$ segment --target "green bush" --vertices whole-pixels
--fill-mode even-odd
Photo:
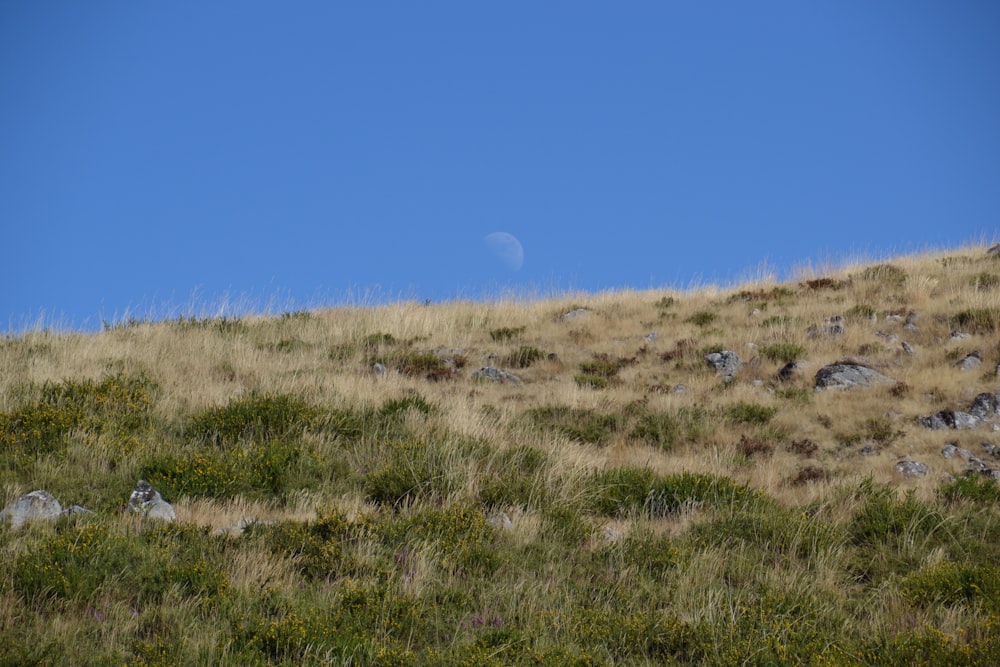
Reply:
[[[879,264],[865,268],[860,277],[862,280],[879,282],[883,285],[891,287],[901,287],[907,278],[907,273],[901,268],[891,264]]]
[[[938,490],[939,496],[947,502],[952,503],[963,501],[969,501],[990,506],[1000,504],[1000,486],[994,479],[977,474],[957,478],[942,483]]]
[[[433,445],[421,440],[403,439],[384,442],[377,457],[370,465],[364,479],[364,488],[367,495],[374,502],[394,506],[401,506],[420,499],[443,498],[458,488],[457,472],[448,460],[443,445]]]
[[[993,565],[973,565],[942,560],[909,575],[902,581],[901,588],[905,595],[916,604],[924,606],[936,605],[982,607],[993,613],[1000,612],[1000,568]]]
[[[983,272],[972,277],[971,282],[974,287],[980,291],[990,291],[1000,286],[1000,276],[992,273]]]
[[[705,327],[716,321],[717,317],[715,313],[707,311],[698,311],[684,321],[686,321],[700,327]]]
[[[797,344],[785,342],[780,342],[762,346],[759,351],[763,357],[773,362],[786,363],[800,359],[805,355],[805,350],[803,346]]]
[[[528,410],[523,418],[530,424],[545,430],[557,432],[570,439],[583,443],[589,443],[601,445],[606,444],[612,435],[621,430],[624,424],[624,419],[621,415],[599,413],[594,410],[564,406],[547,406]]]
[[[521,346],[505,357],[503,363],[508,366],[515,368],[527,368],[534,364],[535,362],[545,358],[545,354],[541,349],[530,346]]]
[[[590,505],[591,510],[603,515],[624,516],[642,509],[656,480],[656,475],[651,469],[643,467],[615,467],[594,471],[586,481],[586,487],[591,498]]]
[[[504,342],[521,337],[526,329],[523,325],[520,327],[503,327],[491,330],[489,335],[494,342]]]
[[[316,425],[319,418],[319,411],[298,398],[284,394],[252,393],[232,400],[225,406],[206,410],[191,418],[185,430],[185,436],[199,442],[225,448],[232,447],[242,441],[263,441],[295,438]]]
[[[725,408],[726,419],[735,424],[766,425],[777,414],[778,409],[774,407],[744,402],[738,402]]]
[[[699,407],[683,408],[670,412],[661,412],[644,415],[640,418],[631,433],[631,437],[643,440],[661,449],[668,451],[684,441],[690,442],[699,440],[705,436],[709,428],[708,412],[703,408]]]
[[[606,389],[611,385],[611,381],[607,376],[588,374],[578,374],[574,376],[574,381],[579,387],[600,390]]]
[[[991,334],[1000,329],[1000,308],[972,308],[958,312],[950,318],[951,325],[955,328],[978,334]]]
[[[487,507],[504,506],[541,507],[550,493],[543,475],[548,463],[548,458],[544,451],[528,446],[519,446],[501,452],[483,473],[478,496]]]

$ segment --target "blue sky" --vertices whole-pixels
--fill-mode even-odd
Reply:
[[[756,272],[763,262],[780,274],[800,265],[961,245],[996,238],[1000,216],[1000,3],[988,1],[761,2],[71,2],[7,2],[0,9],[0,330],[19,330],[40,321],[87,330],[121,317],[209,313],[220,304],[277,310],[400,299],[447,299],[731,282]],[[525,248],[519,271],[482,241],[494,231],[513,234]]]

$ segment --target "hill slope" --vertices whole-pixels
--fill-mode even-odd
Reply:
[[[14,564],[0,582],[0,658],[8,662],[130,662],[510,664],[821,661],[837,663],[998,662],[1000,486],[976,468],[1000,467],[993,411],[958,429],[977,397],[999,392],[1000,258],[976,247],[848,268],[786,284],[760,282],[729,290],[613,292],[540,302],[413,304],[289,313],[279,318],[126,322],[95,335],[34,332],[0,341],[0,474],[7,503],[38,488],[96,513],[0,530],[4,561]],[[130,515],[123,508],[139,478],[149,480],[176,509],[177,521],[168,525]],[[888,379],[872,386],[816,391],[817,371],[842,360],[876,370]],[[741,367],[719,372],[705,358],[723,350],[741,358]],[[926,474],[906,475],[899,462],[923,462]]]

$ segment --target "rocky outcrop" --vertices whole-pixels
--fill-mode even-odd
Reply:
[[[705,359],[709,365],[713,367],[719,373],[727,377],[731,377],[743,367],[743,363],[737,353],[728,350],[718,351],[706,355]]]
[[[853,362],[841,362],[823,367],[816,373],[815,385],[816,389],[840,389],[858,386],[869,386],[875,384],[884,384],[894,382],[890,378],[869,367]]]
[[[957,362],[956,366],[963,370],[974,370],[982,365],[981,353],[977,351],[966,356]]]
[[[969,410],[970,414],[981,420],[988,420],[1000,416],[1000,394],[995,394],[986,392],[976,396]]]
[[[895,467],[896,471],[901,475],[908,478],[922,477],[926,476],[928,469],[927,465],[918,461],[899,461]]]
[[[472,373],[472,377],[474,380],[498,382],[509,382],[517,384],[521,382],[520,378],[510,373],[494,367],[486,366]]]
[[[979,420],[971,414],[959,411],[949,410],[942,410],[927,417],[918,417],[918,422],[930,430],[962,429],[974,428],[979,425]]]
[[[128,501],[129,508],[132,512],[140,514],[147,518],[171,522],[176,519],[176,514],[172,505],[163,499],[158,491],[145,480],[139,480]]]
[[[58,500],[48,492],[43,490],[35,490],[18,498],[0,514],[6,520],[10,520],[13,527],[17,528],[28,522],[34,521],[58,519],[63,513],[62,507]]]

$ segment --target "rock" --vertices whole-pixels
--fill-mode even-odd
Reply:
[[[516,384],[520,383],[520,379],[515,375],[494,367],[486,366],[472,373],[472,378],[476,380],[486,380],[496,382],[511,382]]]
[[[952,458],[958,455],[970,461],[974,460],[978,461],[971,451],[961,448],[954,444],[947,444],[942,450],[942,455],[946,458]]]
[[[807,330],[807,334],[811,336],[823,335],[834,336],[844,335],[845,331],[845,320],[843,316],[838,315],[827,319],[823,326],[819,327],[814,325]]]
[[[75,505],[63,510],[62,514],[68,516],[77,515],[93,515],[94,512],[86,508],[79,505]]]
[[[249,519],[242,518],[237,523],[216,529],[212,534],[217,536],[224,535],[228,535],[237,536],[243,534],[249,528],[259,525],[274,525],[275,522],[253,518]]]
[[[848,388],[856,386],[867,386],[875,384],[893,383],[893,380],[873,369],[853,362],[843,362],[822,367],[817,373],[815,383],[816,389]]]
[[[789,381],[795,376],[797,371],[801,368],[801,362],[797,361],[791,361],[786,364],[779,370],[778,375],[779,379],[783,381]]]
[[[647,342],[655,342],[657,339],[657,335],[655,332],[651,332],[645,336],[644,335],[643,340]]]
[[[956,365],[963,370],[971,370],[979,367],[982,363],[980,352],[976,351],[968,355],[956,363]]]
[[[955,331],[951,333],[950,339],[954,341],[955,340],[961,340],[969,338],[970,334],[965,332]]]
[[[899,461],[895,467],[897,472],[905,477],[921,477],[926,476],[929,467],[925,464],[917,461]]]
[[[723,351],[711,353],[705,356],[706,361],[720,373],[728,377],[731,377],[742,368],[743,364],[739,357],[735,352],[724,350]]]
[[[937,413],[926,417],[918,417],[918,422],[927,428],[933,430],[956,429],[962,429],[973,428],[978,425],[979,420],[971,414],[963,412],[951,410],[942,410]]]
[[[986,392],[976,396],[969,410],[971,414],[981,420],[985,420],[1000,416],[1000,394],[995,394]]]
[[[491,525],[499,529],[511,529],[513,526],[513,522],[507,514],[503,512],[492,512],[486,515],[486,522]]]
[[[876,447],[871,444],[867,444],[862,447],[858,452],[863,456],[871,456],[876,455],[879,453]]]
[[[688,388],[684,383],[679,383],[672,388],[671,393],[678,394],[682,394],[688,392]]]
[[[173,506],[162,498],[159,492],[155,489],[145,480],[139,480],[128,501],[129,508],[132,512],[141,513],[144,517],[171,522],[175,520],[176,516]]]
[[[1000,446],[995,445],[990,443],[983,443],[983,448],[986,453],[995,458],[1000,459]]]
[[[50,520],[58,519],[64,512],[58,500],[45,490],[35,490],[16,499],[16,501],[3,510],[0,514],[4,520],[10,519],[13,528],[17,528],[29,521]]]
[[[561,315],[560,319],[565,320],[569,320],[584,316],[592,312],[588,309],[584,308],[578,308]]]
[[[381,376],[385,375],[386,371],[386,367],[381,362],[376,362],[372,367],[372,373],[377,376]]]
[[[909,344],[905,341],[901,342],[901,347],[904,352],[911,355],[915,353],[914,348]]]

